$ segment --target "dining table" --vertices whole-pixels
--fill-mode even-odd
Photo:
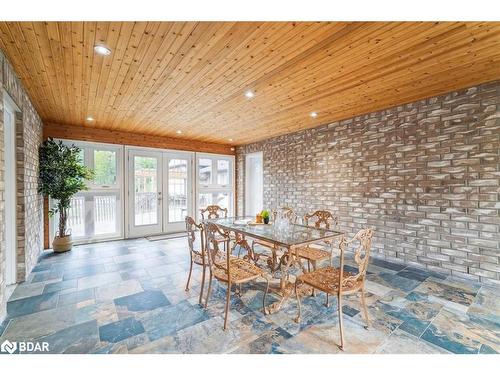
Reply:
[[[295,284],[292,280],[291,273],[293,269],[298,271],[307,272],[297,253],[297,249],[307,246],[313,246],[330,247],[330,251],[335,251],[335,244],[343,238],[346,233],[332,229],[293,223],[285,220],[278,221],[267,224],[255,223],[254,217],[228,217],[209,220],[225,231],[234,233],[234,242],[232,248],[233,254],[237,249],[239,256],[244,249],[244,258],[262,267],[262,260],[266,259],[263,267],[266,267],[272,279],[277,281],[270,286],[270,291],[274,293],[279,297],[277,301],[266,307],[265,313],[273,313],[281,309],[290,296],[295,292]],[[248,242],[253,239],[267,244],[262,252],[257,252],[253,245]],[[303,285],[298,293],[306,295],[313,292],[310,288]]]

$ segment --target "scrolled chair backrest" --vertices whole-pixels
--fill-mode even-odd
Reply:
[[[205,220],[205,212],[206,214],[207,212],[207,217],[206,219],[219,219],[221,214],[225,215],[222,217],[227,218],[228,211],[227,208],[223,208],[217,205],[209,205],[205,208],[200,210],[202,219]]]
[[[230,278],[230,269],[229,265],[230,259],[230,240],[229,233],[221,229],[216,223],[207,222],[203,224],[205,228],[205,236],[206,240],[205,249],[207,256],[210,269],[213,273],[217,269],[223,269],[228,275],[229,280]],[[222,237],[226,242],[226,252],[219,247]]]
[[[275,221],[278,219],[285,219],[289,221],[291,223],[296,223],[298,218],[293,209],[292,209],[288,207],[282,207],[273,211],[273,221]]]
[[[205,246],[204,233],[204,229],[202,224],[196,224],[195,220],[191,216],[186,216],[185,219],[186,230],[187,234],[188,242],[190,253],[195,253],[199,255],[204,259],[204,250]],[[195,250],[195,243],[196,237],[195,235],[196,229],[200,229],[200,251]]]
[[[330,229],[332,226],[336,226],[338,223],[338,217],[334,216],[330,211],[324,210],[318,210],[311,214],[306,214],[304,217],[304,224],[307,226],[312,225],[317,228],[321,228]]]
[[[373,234],[374,233],[373,229],[362,229],[356,233],[356,234],[351,240],[342,239],[340,243],[341,254],[340,259],[340,284],[342,287],[346,287],[356,282],[364,280],[368,268]],[[343,277],[344,254],[346,249],[355,243],[354,255],[354,259],[358,267],[358,272],[355,274],[347,277]]]

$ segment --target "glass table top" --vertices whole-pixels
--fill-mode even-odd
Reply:
[[[248,224],[247,222],[253,221],[254,217],[233,217],[227,218],[205,220],[215,223],[224,229],[234,231],[250,237],[272,242],[280,246],[288,247],[323,241],[341,236],[345,233],[328,229],[320,229],[313,227],[297,224],[279,225],[274,225],[274,223],[267,224]]]

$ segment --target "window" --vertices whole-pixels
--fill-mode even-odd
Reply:
[[[80,192],[72,198],[68,216],[68,226],[75,241],[82,242],[101,239],[118,238],[122,236],[123,219],[122,208],[123,191],[121,173],[123,160],[122,155],[122,146],[82,142],[64,141],[68,144],[74,144],[81,149],[80,159],[83,164],[94,170],[94,179],[87,184],[88,190]],[[53,219],[53,228],[57,228],[58,214]]]
[[[198,156],[197,160],[198,182],[198,196],[197,201],[198,209],[206,208],[206,206],[214,204],[228,209],[228,215],[234,215],[233,198],[234,200],[233,173],[234,158],[229,156],[203,154]]]

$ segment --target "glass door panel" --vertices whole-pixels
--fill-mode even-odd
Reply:
[[[129,204],[131,207],[129,211],[129,232],[131,236],[136,236],[160,233],[162,229],[162,212],[161,208],[162,192],[162,175],[161,164],[162,162],[161,153],[144,151],[129,150]]]
[[[164,159],[164,167],[165,179],[164,183],[166,194],[164,202],[165,206],[165,215],[164,232],[173,232],[183,230],[185,225],[184,222],[186,215],[192,216],[192,193],[193,189],[192,182],[192,155],[188,153],[166,153]]]

